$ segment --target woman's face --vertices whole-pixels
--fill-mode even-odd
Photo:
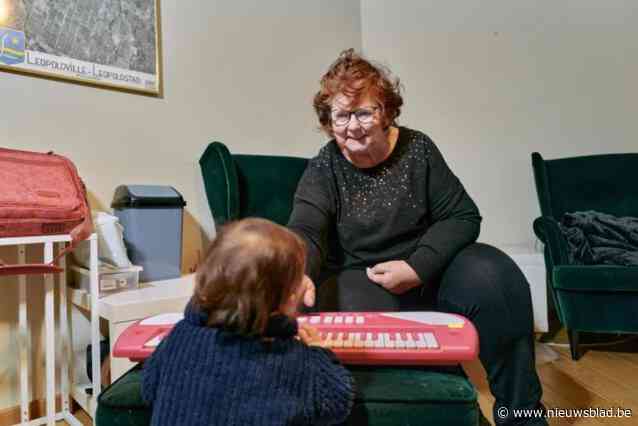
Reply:
[[[376,165],[386,157],[388,146],[388,138],[385,130],[382,116],[383,112],[381,106],[368,95],[361,98],[357,104],[352,97],[339,93],[332,101],[331,115],[332,127],[336,142],[345,158],[355,166],[361,168],[368,168]]]

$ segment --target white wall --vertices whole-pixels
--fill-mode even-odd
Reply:
[[[204,243],[201,233],[210,234],[213,226],[201,183],[198,160],[208,142],[215,140],[224,141],[234,152],[283,154],[309,156],[315,153],[325,138],[315,130],[311,101],[321,75],[342,49],[350,47],[361,48],[360,4],[358,0],[337,1],[289,0],[251,1],[165,0],[161,2],[165,98],[160,99],[0,72],[0,145],[14,148],[45,151],[52,150],[72,158],[89,188],[93,207],[108,209],[115,186],[125,183],[166,184],[176,187],[188,202],[185,221],[184,270],[193,266]],[[0,408],[17,405],[15,336],[17,286],[5,277],[1,286],[0,315]],[[41,291],[31,291],[33,325],[37,328],[41,322]],[[35,361],[41,369],[41,359]]]
[[[425,131],[432,137],[478,204],[485,219],[480,240],[500,245],[522,243],[533,239],[532,221],[539,213],[529,155],[537,150],[546,158],[613,152],[638,151],[638,94],[636,80],[638,73],[638,3],[631,1],[564,0],[556,1],[513,2],[505,0],[454,0],[448,1],[420,0],[395,2],[387,0],[362,0],[363,45],[366,55],[389,65],[405,85],[405,106],[400,123]]]

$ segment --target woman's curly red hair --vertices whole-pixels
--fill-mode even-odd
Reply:
[[[322,77],[320,83],[320,89],[314,96],[313,105],[319,121],[321,130],[331,137],[333,136],[331,114],[331,103],[335,96],[341,93],[354,99],[354,103],[358,103],[360,99],[368,95],[376,101],[382,109],[384,120],[384,127],[397,124],[396,120],[399,116],[403,100],[401,94],[401,86],[398,78],[392,76],[388,68],[379,64],[374,64],[355,53],[354,49],[348,49],[341,52],[339,56]]]

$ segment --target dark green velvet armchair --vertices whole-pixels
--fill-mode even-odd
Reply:
[[[579,348],[579,332],[622,333],[638,333],[638,267],[599,265],[587,266],[569,264],[567,242],[557,225],[564,213],[592,210],[619,216],[629,216],[638,217],[638,154],[607,154],[546,160],[536,151],[532,156],[533,171],[542,216],[534,221],[534,232],[544,242],[548,282],[558,317],[568,333],[572,358],[576,361],[581,355]]]
[[[216,226],[222,225],[228,221],[248,217],[259,217],[271,220],[281,225],[286,225],[291,212],[294,193],[308,162],[305,158],[278,156],[231,154],[226,146],[219,142],[210,143],[199,160],[208,201]]]

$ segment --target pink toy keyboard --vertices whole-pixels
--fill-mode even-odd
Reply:
[[[343,312],[311,314],[297,318],[300,324],[306,323],[318,329],[326,347],[330,348],[343,363],[353,365],[366,364],[389,365],[433,365],[456,364],[460,362],[476,359],[478,355],[478,336],[475,328],[470,321],[460,315],[428,311],[426,312]],[[151,355],[157,345],[170,331],[175,323],[182,318],[182,314],[164,314],[140,321],[128,327],[117,339],[113,352],[115,357],[125,357],[135,361],[141,361]]]
[[[183,318],[183,313],[170,313],[153,316],[136,322],[127,327],[120,335],[117,339],[113,351],[113,357],[127,358],[135,362],[144,360],[152,354],[161,341],[172,329],[175,324]]]

